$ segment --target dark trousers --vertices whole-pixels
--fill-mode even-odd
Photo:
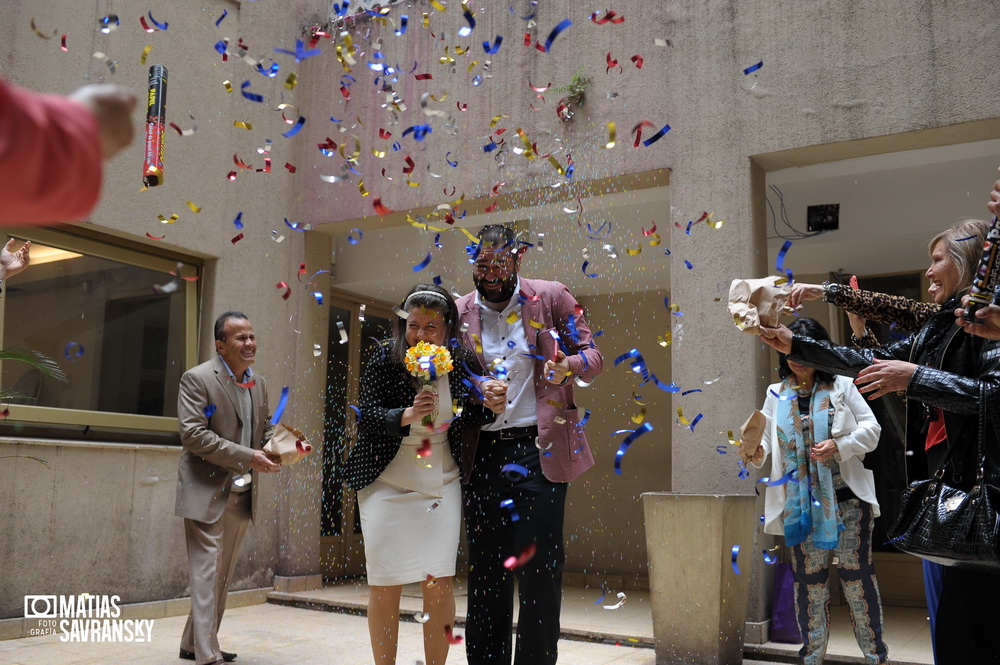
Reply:
[[[1000,574],[990,571],[950,567],[944,567],[934,638],[937,665],[1000,665]]]
[[[555,665],[557,658],[557,644],[560,630],[561,576],[564,563],[563,526],[567,484],[551,482],[544,477],[533,438],[517,441],[503,441],[484,431],[480,438],[474,470],[469,484],[463,487],[465,516],[469,554],[469,591],[466,648],[469,665],[509,665],[511,661],[511,639],[515,577],[519,588],[519,610],[514,665]],[[509,557],[521,555],[531,544],[537,548],[534,556],[513,572],[503,565]],[[513,463],[526,467],[529,474],[501,473],[502,466]],[[513,500],[509,508],[500,504],[507,499]]]

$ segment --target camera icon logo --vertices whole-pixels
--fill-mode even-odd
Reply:
[[[24,618],[29,619],[57,618],[57,595],[24,595]]]

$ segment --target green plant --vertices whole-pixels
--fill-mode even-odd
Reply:
[[[17,347],[12,347],[5,349],[0,349],[0,361],[10,360],[26,363],[39,370],[44,376],[64,382],[68,381],[68,377],[56,362],[38,351]],[[0,402],[24,396],[14,391],[0,389]],[[37,457],[22,455],[0,455],[0,459],[20,457],[36,461],[48,467],[48,461]],[[3,416],[6,417],[6,409]]]
[[[585,93],[591,79],[584,75],[584,68],[581,66],[573,75],[568,85],[560,87],[554,89],[555,92],[568,93],[566,98],[568,102],[582,105],[584,100]]]

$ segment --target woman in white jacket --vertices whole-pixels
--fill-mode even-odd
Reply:
[[[765,498],[765,533],[784,536],[794,555],[795,596],[798,622],[803,641],[800,657],[805,665],[822,664],[829,639],[829,566],[835,560],[851,613],[856,638],[867,664],[887,663],[887,648],[882,637],[882,611],[872,558],[871,539],[874,519],[880,514],[872,472],[863,466],[864,455],[876,448],[881,429],[872,412],[850,378],[830,375],[779,356],[781,382],[770,385],[763,410],[767,423],[761,443],[751,461],[759,469],[770,454],[771,472]],[[825,329],[813,319],[799,318],[790,327],[795,333],[819,340],[830,339]]]

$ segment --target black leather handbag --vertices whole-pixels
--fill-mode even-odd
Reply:
[[[933,478],[914,482],[902,493],[898,517],[888,533],[891,543],[904,552],[947,566],[1000,569],[1000,483],[998,477],[1000,473],[994,451],[986,451],[984,436],[986,421],[981,409],[978,442],[980,464],[974,486],[966,492],[944,482],[945,469],[951,461],[953,446],[941,467]]]

